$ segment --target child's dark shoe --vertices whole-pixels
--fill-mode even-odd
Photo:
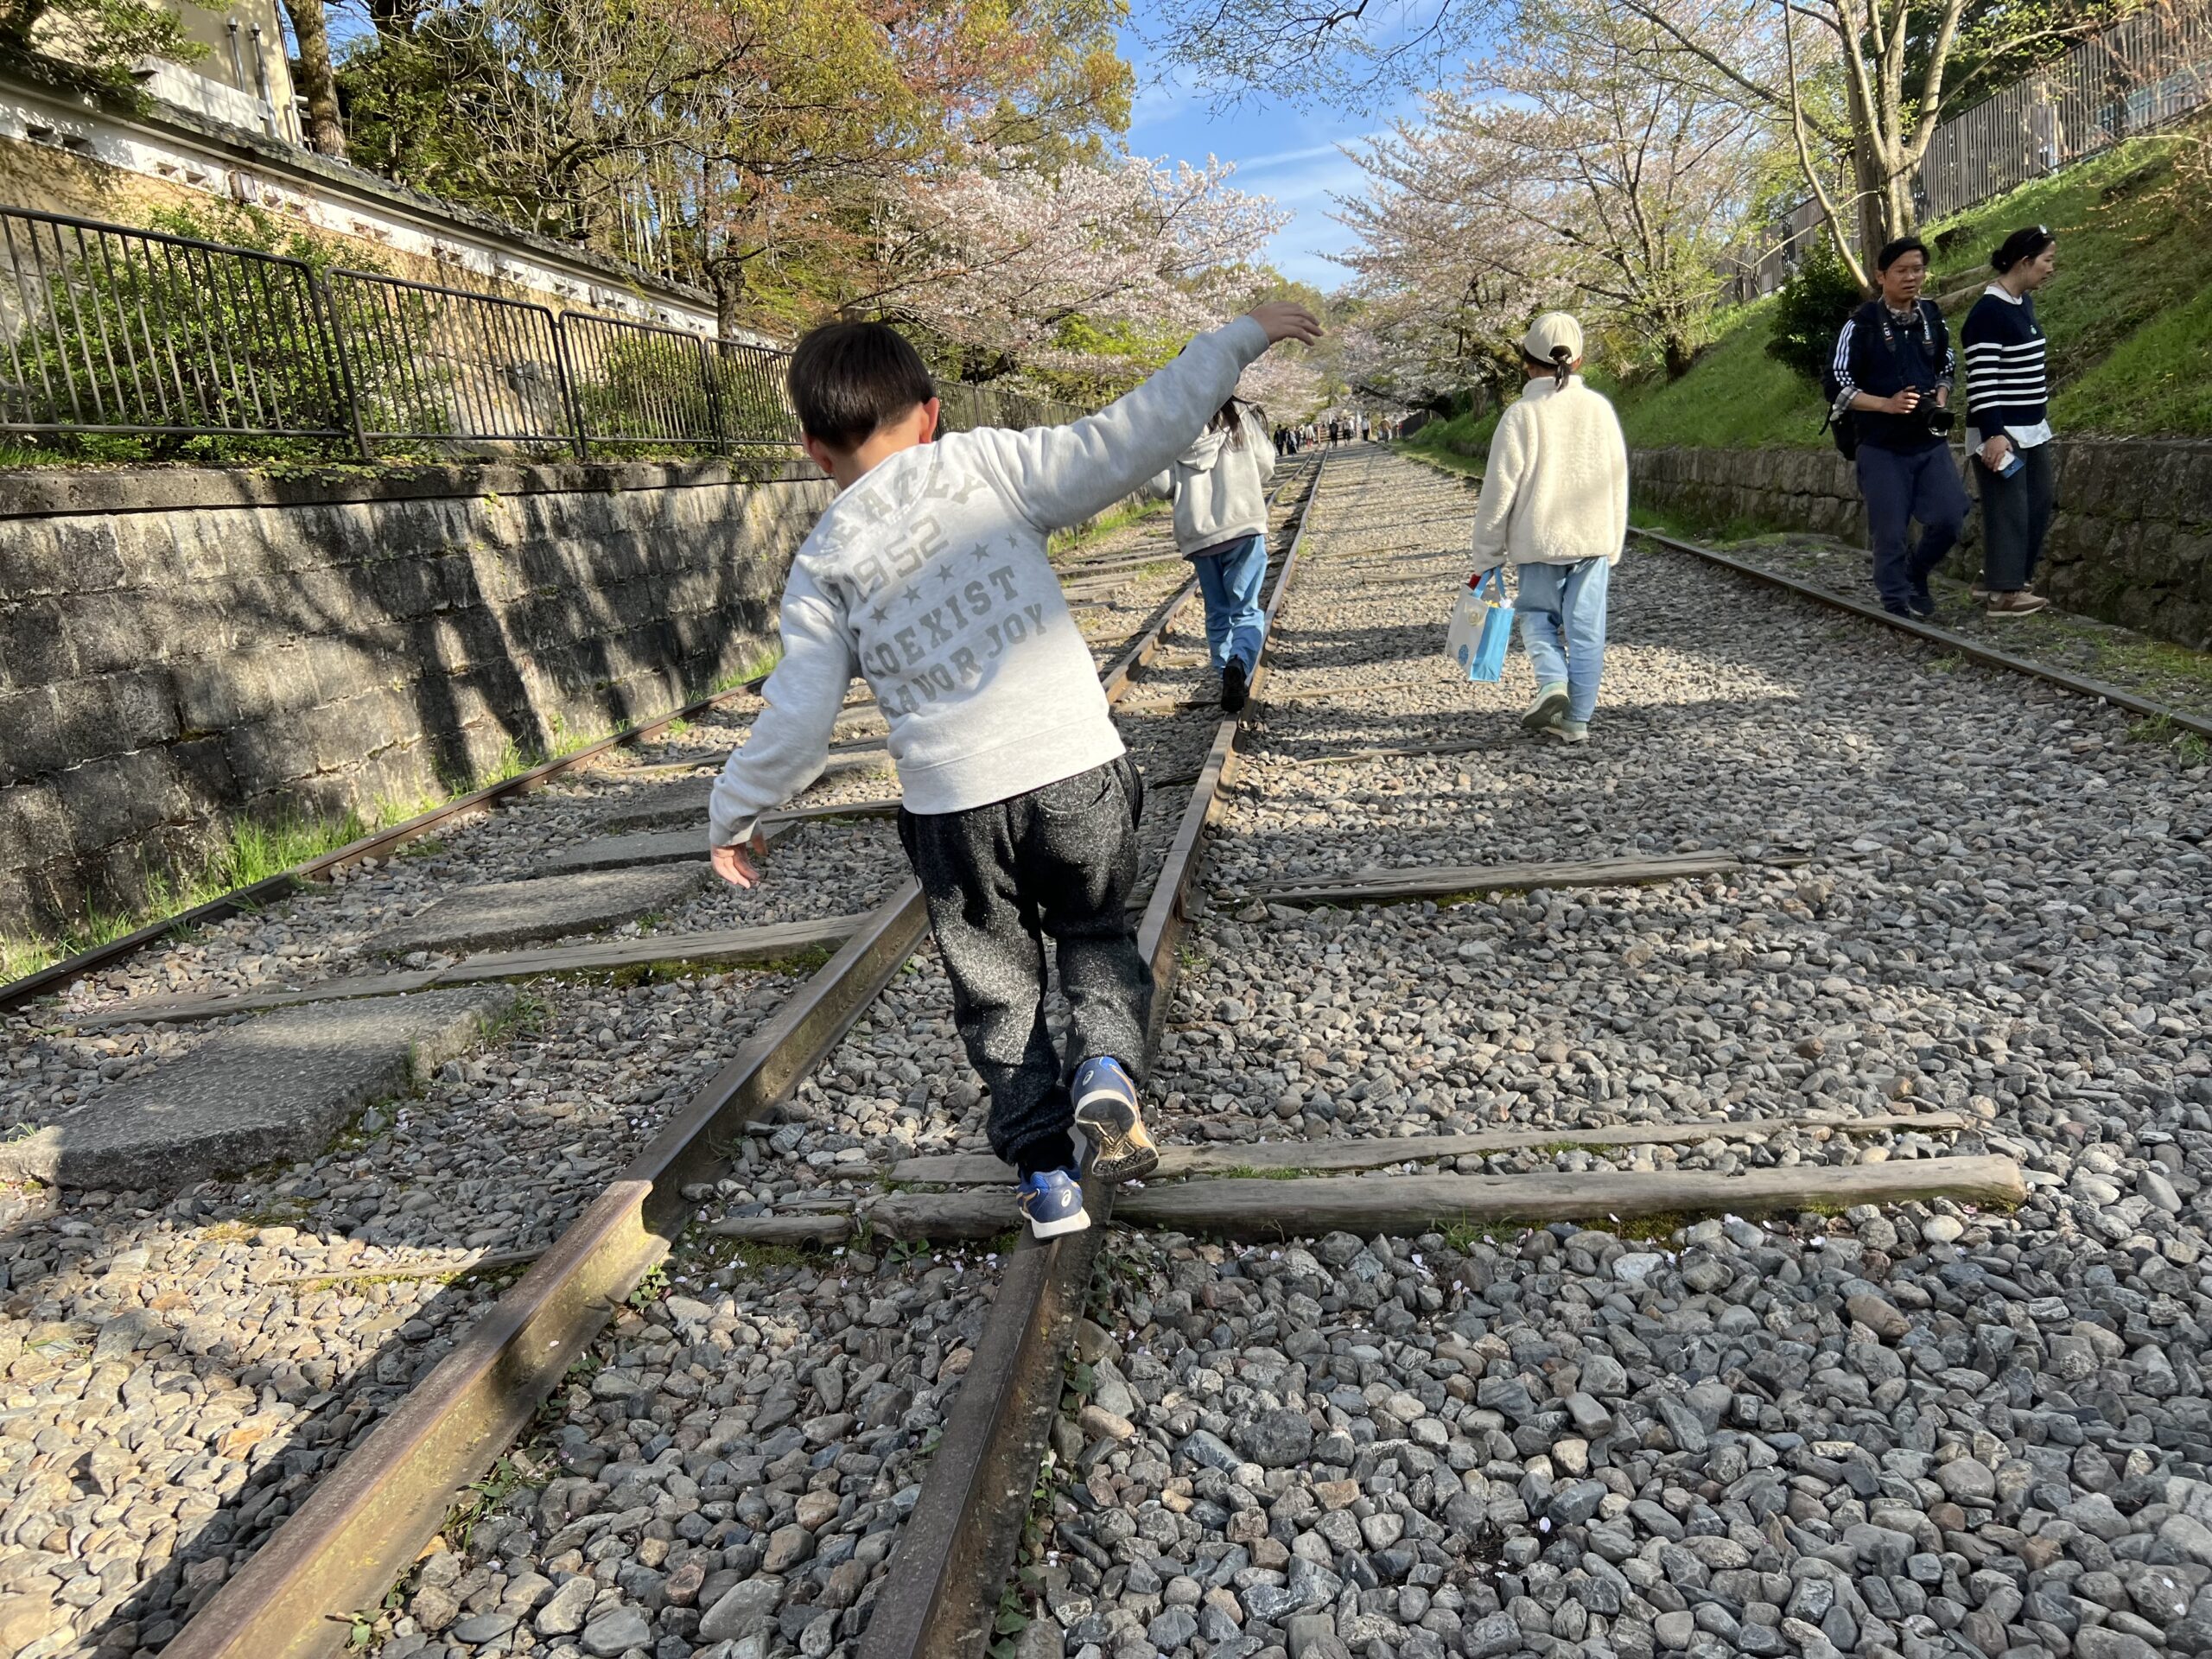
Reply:
[[[1084,1062],[1076,1071],[1073,1085],[1075,1121],[1085,1135],[1090,1149],[1088,1168],[1109,1182],[1116,1184],[1147,1175],[1158,1165],[1158,1153],[1142,1122],[1136,1086],[1122,1064],[1112,1057],[1100,1057]]]
[[[1038,1239],[1047,1239],[1086,1230],[1090,1224],[1077,1171],[1071,1169],[1046,1169],[1021,1179],[1016,1188],[1017,1205]]]

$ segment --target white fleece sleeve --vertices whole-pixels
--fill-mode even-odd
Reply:
[[[1268,348],[1263,328],[1246,316],[1192,341],[1178,357],[1107,408],[1065,426],[1038,427],[1020,431],[986,429],[967,435],[994,471],[1008,501],[1033,524],[1046,532],[1084,522],[1151,480],[1192,443],[1233,390],[1243,370]]]
[[[1247,433],[1247,447],[1256,458],[1260,480],[1263,485],[1271,478],[1274,470],[1275,454],[1272,435],[1256,416],[1248,410],[1243,416]]]
[[[1509,546],[1511,512],[1529,463],[1524,404],[1516,403],[1503,411],[1493,435],[1480,486],[1472,538],[1473,562],[1477,571],[1487,570],[1504,563]]]
[[[830,736],[858,663],[841,607],[817,585],[803,565],[794,564],[781,602],[779,630],[784,654],[761,690],[765,706],[754,719],[744,744],[728,758],[710,796],[710,846],[728,846],[750,840],[761,814],[787,802],[820,774],[827,760]]]
[[[1607,401],[1607,410],[1611,418],[1610,424],[1611,480],[1612,537],[1609,556],[1617,563],[1625,545],[1625,537],[1629,526],[1630,464],[1624,433],[1616,413]]]

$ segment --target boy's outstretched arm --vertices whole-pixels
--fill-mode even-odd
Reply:
[[[759,876],[748,852],[757,853],[764,844],[758,832],[760,815],[786,802],[821,773],[847,686],[858,668],[842,616],[801,565],[794,565],[782,601],[779,629],[784,655],[761,690],[765,706],[755,718],[744,744],[732,753],[714,786],[710,798],[710,850],[716,874],[741,887],[752,887]]]
[[[986,429],[972,435],[993,462],[1011,502],[1033,524],[1047,531],[1082,523],[1152,480],[1186,448],[1232,391],[1243,368],[1281,340],[1312,340],[1321,334],[1319,321],[1300,305],[1278,301],[1264,304],[1225,327],[1194,339],[1180,355],[1109,407],[1065,426],[1033,428],[1020,432]]]

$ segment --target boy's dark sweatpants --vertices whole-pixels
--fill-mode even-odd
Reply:
[[[988,1134],[995,1155],[1012,1165],[1024,1145],[1069,1128],[1073,1108],[1067,1084],[1075,1067],[1092,1057],[1112,1056],[1139,1077],[1154,987],[1126,908],[1137,879],[1135,828],[1142,806],[1142,780],[1125,758],[1001,802],[950,814],[899,814],[899,833],[923,892],[932,930],[952,986],[957,1024],[970,1060],[991,1094]],[[1065,1065],[1048,1033],[1044,1008],[1047,980],[1043,938],[1054,940],[1061,986],[1072,1017]]]

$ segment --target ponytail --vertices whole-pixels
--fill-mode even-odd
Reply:
[[[2036,259],[2056,241],[2055,235],[2045,226],[2038,225],[2021,228],[2012,232],[1991,255],[1990,264],[1994,271],[2001,276],[2021,263]]]
[[[1551,352],[1555,388],[1565,389],[1571,374],[1571,349],[1563,344],[1553,347]]]

